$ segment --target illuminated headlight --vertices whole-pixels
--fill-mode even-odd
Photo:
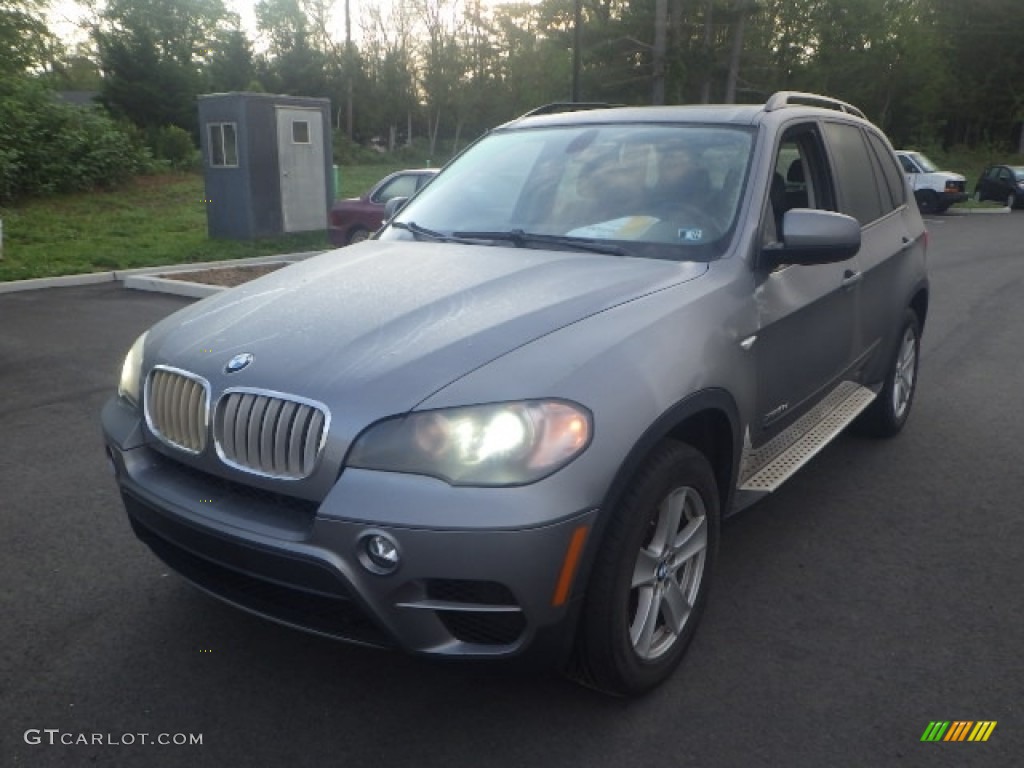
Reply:
[[[134,343],[127,354],[123,364],[117,393],[137,406],[140,401],[140,387],[144,345],[147,333],[142,333]]]
[[[578,456],[589,445],[592,429],[590,412],[571,402],[551,400],[504,403],[421,412],[382,421],[371,427],[358,438],[347,463],[351,467],[427,475],[439,478],[453,485],[474,486],[506,486],[532,483],[555,472]]]

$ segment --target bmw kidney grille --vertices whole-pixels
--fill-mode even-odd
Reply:
[[[246,388],[226,390],[216,404],[213,434],[217,454],[224,463],[247,472],[282,479],[302,479],[312,474],[325,443],[330,414],[322,404],[285,395]],[[201,454],[208,444],[210,404],[209,384],[202,378],[177,369],[158,365],[149,375],[145,403],[145,413],[148,426],[154,435],[166,444],[193,455]]]
[[[252,390],[229,390],[219,400],[215,422],[215,440],[218,453],[225,463],[244,470],[267,476],[289,479],[302,479],[312,473],[324,444],[328,425],[327,408],[319,404]]]

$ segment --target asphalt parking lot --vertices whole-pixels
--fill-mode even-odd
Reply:
[[[357,766],[461,768],[531,766],[1019,766],[1024,754],[1024,518],[1024,353],[1024,212],[1005,215],[943,216],[929,220],[933,293],[914,412],[906,432],[891,442],[842,437],[775,495],[726,524],[710,607],[684,664],[668,684],[638,701],[608,699],[554,677],[504,667],[440,664],[337,644],[261,621],[205,597],[162,566],[130,532],[102,451],[97,414],[116,384],[123,354],[140,331],[191,300],[122,289],[117,283],[0,295],[0,764],[17,766]],[[986,743],[921,743],[922,732],[932,720],[998,721]],[[139,734],[195,737],[203,744],[142,744]]]

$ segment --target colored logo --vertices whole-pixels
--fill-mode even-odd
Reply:
[[[957,742],[968,741],[975,742],[988,741],[998,721],[930,721],[921,738],[921,742],[935,742],[940,741]]]
[[[225,372],[230,374],[240,371],[247,367],[253,360],[253,355],[250,353],[242,353],[231,358],[225,367]]]

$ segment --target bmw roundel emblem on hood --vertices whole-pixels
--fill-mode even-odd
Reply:
[[[240,371],[247,367],[253,360],[253,355],[250,353],[243,353],[235,356],[229,360],[225,367],[225,372],[229,374]]]

